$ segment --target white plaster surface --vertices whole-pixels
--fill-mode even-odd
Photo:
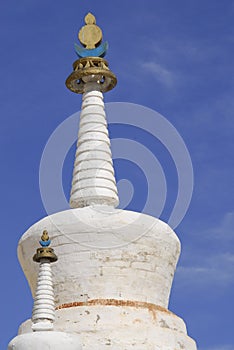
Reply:
[[[171,286],[180,250],[180,244],[178,238],[168,225],[159,220],[144,214],[120,210],[102,206],[79,208],[58,213],[45,218],[34,225],[24,234],[19,243],[18,252],[19,259],[30,285],[34,296],[35,292],[37,271],[37,264],[32,263],[28,258],[34,254],[38,238],[43,230],[47,229],[52,240],[52,245],[59,258],[58,262],[52,265],[56,306],[76,301],[86,301],[92,299],[108,299],[133,300],[152,303],[167,308]]]
[[[55,294],[55,305],[62,308],[56,312],[54,327],[55,331],[75,332],[81,337],[82,345],[84,350],[97,349],[128,350],[132,348],[142,350],[196,350],[195,342],[187,335],[185,323],[181,319],[167,310],[171,286],[180,250],[180,244],[176,235],[168,225],[157,219],[143,214],[115,209],[111,207],[100,205],[74,209],[58,213],[45,218],[34,225],[24,234],[19,243],[18,250],[19,259],[34,294],[36,282],[35,280],[37,265],[30,262],[28,258],[35,250],[38,238],[43,230],[47,229],[52,240],[51,244],[59,258],[58,262],[52,265]],[[20,334],[30,332],[31,324],[30,320],[20,326]],[[74,302],[78,306],[72,306]]]
[[[52,277],[51,266],[51,262],[47,259],[42,259],[39,266],[39,271],[38,275],[36,292],[35,296],[32,317],[32,330],[37,331],[49,330],[53,329],[53,322],[55,318],[55,313],[54,294]]]
[[[191,338],[187,336],[186,327],[182,319],[166,310],[134,307],[108,306],[92,305],[94,306],[86,306],[76,307],[59,310],[56,312],[55,331],[75,332],[79,335],[82,343],[83,350],[89,350],[95,346],[96,349],[133,349],[138,349],[149,350],[153,349],[168,350],[196,350],[196,344]],[[31,332],[30,319],[20,327],[20,333],[26,333]]]
[[[82,350],[82,348],[79,336],[75,334],[63,333],[65,332],[44,331],[46,332],[37,332],[26,334],[20,335],[16,337],[10,342],[8,346],[8,350]]]
[[[112,161],[110,146],[110,141],[108,132],[105,112],[103,98],[103,94],[99,91],[88,91],[83,94],[83,99],[80,117],[80,125],[78,137],[77,149],[74,167],[70,203],[72,208],[82,207],[94,204],[103,204],[117,206],[119,202]]]

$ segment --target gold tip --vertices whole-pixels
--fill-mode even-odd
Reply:
[[[89,12],[85,17],[85,22],[87,25],[96,24],[96,20],[95,16],[91,13]]]
[[[41,239],[43,241],[48,241],[49,239],[48,231],[46,230],[44,230],[42,234]]]

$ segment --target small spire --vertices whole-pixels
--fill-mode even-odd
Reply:
[[[49,248],[50,242],[48,232],[44,229],[40,242],[42,248],[38,248],[36,253],[33,258],[33,260],[40,263],[36,293],[34,303],[32,319],[32,328],[33,332],[28,332],[18,335],[9,342],[8,346],[8,350],[34,350],[38,349],[57,350],[82,350],[82,343],[79,335],[65,332],[66,331],[54,331],[53,326],[55,315],[55,310],[54,295],[51,268],[50,263],[57,260],[52,248]]]
[[[51,262],[57,261],[57,257],[53,249],[49,246],[51,242],[48,234],[47,230],[44,230],[41,237],[40,243],[41,247],[37,249],[36,253],[33,257],[33,261],[40,263],[36,292],[34,302],[32,318],[32,331],[47,331],[53,329],[53,324],[55,317],[55,309],[54,294],[52,277],[51,266]]]

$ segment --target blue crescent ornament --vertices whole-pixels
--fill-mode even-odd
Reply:
[[[75,43],[74,45],[75,47],[75,51],[79,58],[90,57],[104,57],[108,49],[108,42],[104,42],[97,47],[93,49],[88,49],[81,47]]]
[[[44,241],[40,240],[39,242],[42,247],[48,247],[50,245],[51,241],[52,240]]]

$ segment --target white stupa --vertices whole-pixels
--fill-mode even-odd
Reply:
[[[120,350],[196,350],[196,343],[187,335],[186,326],[183,320],[168,310],[169,297],[173,278],[180,251],[180,242],[173,230],[165,223],[151,216],[130,211],[116,209],[119,200],[115,180],[103,98],[103,93],[113,88],[116,84],[116,76],[109,70],[107,61],[103,59],[107,47],[107,43],[102,43],[102,33],[100,28],[96,26],[95,17],[89,13],[85,18],[86,25],[79,31],[79,38],[83,48],[77,46],[76,50],[79,58],[73,65],[74,70],[66,82],[68,88],[74,92],[83,94],[83,98],[77,148],[70,201],[71,209],[48,216],[36,223],[26,231],[20,240],[18,248],[19,259],[30,286],[33,297],[37,296],[36,288],[37,284],[38,266],[32,263],[31,259],[36,247],[37,238],[44,229],[48,230],[59,258],[58,262],[52,265],[55,296],[55,318],[53,322],[53,332],[68,335],[77,335],[82,345],[82,350]],[[19,335],[29,336],[38,333],[32,330],[32,320],[28,320],[19,327]],[[61,349],[55,345],[53,349]],[[10,349],[24,349],[11,347]]]

